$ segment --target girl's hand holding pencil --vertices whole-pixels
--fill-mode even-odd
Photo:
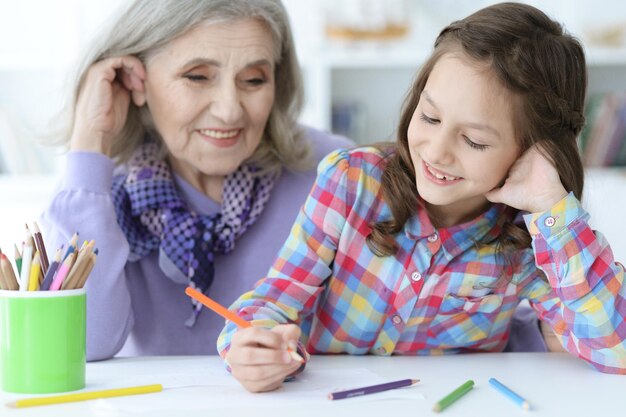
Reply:
[[[26,224],[26,236],[21,254],[17,244],[15,248],[15,269],[6,255],[0,251],[0,288],[4,290],[13,290],[30,291],[45,290],[56,291],[82,288],[95,264],[97,257],[97,250],[95,246],[95,241],[85,242],[79,250],[77,247],[78,233],[74,234],[68,243],[66,251],[64,245],[56,251],[53,261],[49,262],[42,235],[35,222],[33,235]]]
[[[300,328],[292,323],[284,325],[278,325],[271,329],[256,327],[241,328],[233,335],[230,349],[226,357],[227,362],[231,369],[232,374],[249,392],[262,392],[271,391],[279,388],[287,377],[297,372],[303,364],[299,361],[295,360],[288,351],[288,347],[295,351],[300,335]]]
[[[294,324],[278,325],[271,329],[255,327],[249,322],[192,287],[187,287],[185,293],[211,310],[237,325],[239,329],[233,336],[230,349],[226,357],[226,361],[230,367],[232,375],[250,392],[262,392],[275,390],[280,387],[285,379],[294,374],[302,368],[305,361],[297,352],[297,345],[301,332],[300,328]]]

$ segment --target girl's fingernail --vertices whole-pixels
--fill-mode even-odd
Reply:
[[[291,354],[290,356],[289,352],[285,351],[283,354],[283,362],[286,363],[290,363],[292,361]]]

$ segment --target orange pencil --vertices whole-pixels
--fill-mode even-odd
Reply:
[[[252,324],[247,321],[205,295],[191,287],[187,287],[184,293],[198,301],[208,308],[226,319],[231,321],[243,328],[252,327]],[[305,362],[303,358],[296,352],[290,349],[287,349],[293,359],[301,363]]]

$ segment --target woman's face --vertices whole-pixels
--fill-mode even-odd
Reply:
[[[171,154],[170,161],[175,172],[202,190],[207,188],[207,183],[217,179],[220,184],[224,176],[235,171],[259,146],[275,97],[274,71],[275,67],[274,41],[269,30],[260,22],[249,19],[245,20],[200,25],[172,41],[146,61],[145,99],[157,129]]]
[[[501,184],[520,153],[513,124],[514,98],[496,79],[486,65],[479,65],[458,54],[445,54],[434,66],[419,100],[408,129],[408,144],[415,171],[417,188],[420,195],[426,202],[430,210],[445,225],[457,224],[472,219],[486,209],[488,202],[484,194]]]

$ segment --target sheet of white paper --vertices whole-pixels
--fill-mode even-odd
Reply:
[[[114,415],[123,412],[129,414],[147,414],[161,410],[176,408],[187,411],[197,411],[211,409],[233,409],[244,407],[273,407],[330,403],[327,397],[330,392],[383,383],[389,381],[375,373],[364,368],[344,369],[323,370],[307,369],[294,380],[283,384],[282,388],[273,392],[258,394],[249,393],[231,376],[225,372],[204,372],[181,374],[153,374],[124,379],[123,386],[129,386],[162,383],[165,389],[162,393],[150,394],[149,400],[144,396],[132,396],[98,400],[92,403],[92,409],[102,416]],[[417,385],[339,401],[360,402],[394,400],[418,400],[424,398]],[[108,389],[114,386],[102,386],[92,389]]]

